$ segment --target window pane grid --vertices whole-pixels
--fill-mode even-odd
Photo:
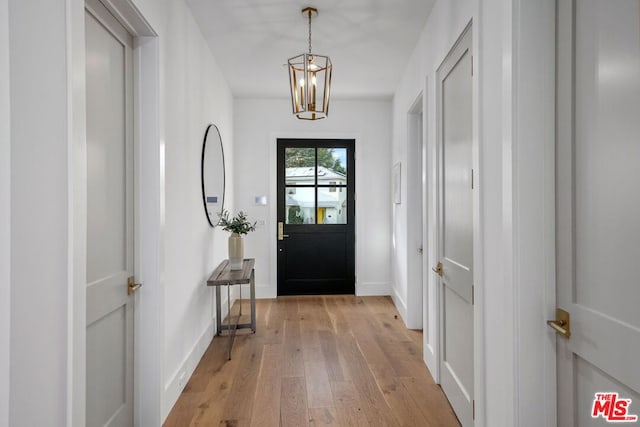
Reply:
[[[347,224],[347,166],[346,161],[347,149],[340,147],[323,147],[305,148],[285,148],[285,188],[286,224]]]

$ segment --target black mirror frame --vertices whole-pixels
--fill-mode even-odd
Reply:
[[[207,138],[212,127],[215,128],[220,146],[220,150],[222,155],[222,167],[223,171],[222,176],[222,200],[220,214],[224,209],[224,204],[226,192],[226,170],[224,150],[221,136],[218,127],[213,124],[209,124],[206,129],[203,140],[201,159],[201,185],[203,205],[204,210],[207,221],[212,228],[219,224],[219,220],[214,224],[211,220],[207,206],[207,203],[205,189],[205,179],[204,175],[205,159],[205,155],[207,147]]]

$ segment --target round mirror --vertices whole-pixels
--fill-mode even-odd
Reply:
[[[211,227],[215,227],[218,223],[224,206],[225,184],[225,167],[223,146],[220,134],[217,126],[210,124],[206,129],[202,146],[201,167],[202,193],[205,212],[207,220]]]

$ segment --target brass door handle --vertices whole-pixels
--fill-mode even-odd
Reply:
[[[135,283],[134,277],[132,276],[128,278],[127,287],[127,295],[131,295],[135,293],[136,291],[142,287],[142,283]]]
[[[285,238],[289,237],[289,235],[287,234],[283,234],[283,226],[284,226],[283,222],[278,222],[278,240],[282,240]]]
[[[556,312],[556,320],[548,320],[547,323],[551,328],[555,330],[557,334],[567,339],[569,339],[571,335],[570,326],[570,317],[569,313],[557,307]]]
[[[442,262],[438,262],[437,266],[435,268],[431,268],[433,269],[431,270],[437,274],[442,277],[443,275],[443,266]]]

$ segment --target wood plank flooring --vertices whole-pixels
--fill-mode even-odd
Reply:
[[[215,337],[164,424],[168,427],[207,426],[313,427],[324,426],[384,426],[439,427],[460,426],[446,398],[422,362],[422,335],[420,331],[407,330],[389,297],[320,296],[316,297],[282,297],[277,299],[257,301],[257,331],[255,335],[241,330],[236,337],[231,360],[227,360],[226,337]],[[243,301],[243,312],[248,312],[248,301]]]

